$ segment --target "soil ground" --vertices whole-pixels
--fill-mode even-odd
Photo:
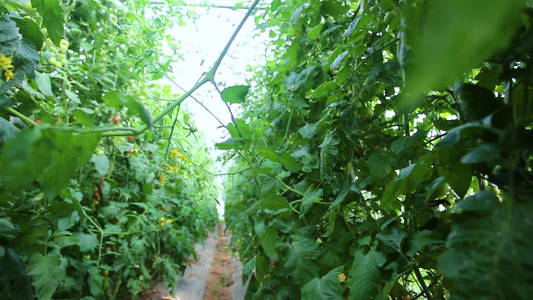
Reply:
[[[210,233],[204,244],[199,244],[195,245],[198,261],[192,261],[191,266],[187,268],[177,285],[177,291],[176,295],[170,295],[170,291],[164,288],[162,284],[158,285],[157,290],[149,291],[142,294],[138,299],[143,300],[243,300],[247,286],[242,284],[242,265],[236,258],[231,256],[231,251],[229,247],[229,242],[231,238],[229,232],[225,232],[225,225],[219,225],[216,232]]]
[[[218,233],[216,246],[210,271],[207,280],[207,286],[203,300],[232,300],[233,298],[231,287],[233,283],[233,269],[231,265],[231,254],[229,248],[229,239],[225,234],[223,226],[218,226]]]

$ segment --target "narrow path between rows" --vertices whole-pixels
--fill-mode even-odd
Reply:
[[[205,300],[232,300],[233,298],[231,286],[234,283],[232,273],[233,275],[233,269],[231,265],[231,254],[229,248],[229,240],[224,231],[224,227],[219,225],[217,229],[218,231],[216,247],[214,253],[210,271],[207,280],[207,284],[205,294],[203,298]]]
[[[245,295],[247,285],[242,286],[242,265],[237,258],[231,256],[231,251],[229,245],[231,238],[230,232],[225,232],[225,225],[217,225],[217,232],[211,232],[204,244],[199,244],[195,245],[198,261],[192,261],[191,266],[187,268],[177,285],[177,292],[175,296],[170,296],[170,291],[161,287],[156,294],[153,290],[150,296],[146,293],[139,299],[154,300],[243,300]]]

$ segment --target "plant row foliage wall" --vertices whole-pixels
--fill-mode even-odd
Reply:
[[[196,139],[194,127],[186,111],[164,113],[164,109],[180,95],[171,94],[170,87],[159,82],[177,56],[178,45],[169,34],[170,29],[193,15],[182,8],[180,1],[170,1],[154,6],[145,1],[69,0],[34,0],[24,5],[20,1],[6,0],[0,6],[0,299],[113,299],[137,294],[162,280],[172,289],[194,251],[194,242],[203,240],[218,220],[215,205],[216,192],[213,177],[206,171],[211,169],[212,161],[202,141]],[[152,118],[149,111],[160,115]]]
[[[533,200],[532,152],[533,148],[531,76],[533,43],[532,10],[525,1],[449,0],[275,1],[256,20],[262,30],[271,34],[270,57],[266,66],[256,69],[255,89],[244,104],[244,114],[229,127],[232,137],[217,146],[234,159],[233,174],[225,183],[226,221],[233,234],[233,241],[243,263],[245,279],[250,279],[247,299],[528,299],[533,292]]]

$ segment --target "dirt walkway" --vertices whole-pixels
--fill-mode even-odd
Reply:
[[[218,225],[217,232],[210,233],[208,238],[203,245],[199,244],[195,245],[195,250],[197,254],[198,260],[188,267],[178,283],[176,287],[177,291],[176,295],[170,296],[169,291],[163,288],[162,284],[158,286],[159,290],[144,293],[139,299],[154,300],[243,300],[248,285],[242,285],[242,265],[236,258],[231,256],[231,251],[229,248],[229,244],[231,237],[228,232],[224,232],[224,225]]]
[[[232,300],[233,298],[231,287],[233,283],[233,269],[231,265],[231,254],[229,248],[229,238],[225,235],[223,226],[219,225],[218,228],[218,237],[210,271],[207,280],[207,286],[203,300]]]

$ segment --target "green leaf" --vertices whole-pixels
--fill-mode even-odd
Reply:
[[[259,280],[262,281],[268,273],[269,271],[269,261],[266,257],[262,255],[259,255],[255,258],[257,258],[256,263],[256,275]]]
[[[89,159],[99,140],[99,134],[79,134],[75,135],[70,131],[61,131],[41,126],[32,130],[23,131],[15,137],[6,143],[0,161],[2,165],[0,172],[0,177],[7,190],[14,190],[22,188],[38,178],[43,188],[44,195],[50,199],[53,198],[70,179],[75,171]]]
[[[299,20],[301,15],[304,8],[304,6],[303,5],[298,8],[292,13],[289,22],[293,25],[297,24]]]
[[[261,246],[262,246],[267,256],[273,259],[277,259],[278,258],[278,254],[276,250],[277,230],[275,226],[270,226],[266,228],[265,232],[261,238],[260,239]]]
[[[252,258],[254,259],[251,259],[243,264],[243,274],[247,276],[250,276],[252,272],[256,266],[256,257]]]
[[[34,45],[28,40],[22,39],[19,45],[13,58],[13,65],[15,66],[14,73],[14,80],[8,83],[21,83],[26,77],[31,78],[35,78],[35,70],[39,63],[40,57]]]
[[[6,142],[0,160],[2,167],[0,170],[0,176],[3,184],[6,189],[12,191],[21,189],[36,179],[42,171],[50,162],[51,157],[50,148],[44,140],[42,130],[27,130],[21,132],[15,137]]]
[[[343,34],[343,37],[350,37],[355,29],[357,28],[361,28],[361,29],[368,24],[368,22],[372,20],[372,16],[368,14],[362,14],[364,15],[358,17],[351,22],[347,29]]]
[[[462,200],[458,201],[458,202],[453,209],[454,212],[460,211],[472,213],[477,213],[484,214],[492,211],[497,207],[499,202],[497,196],[493,191],[487,190],[482,190],[474,195]]]
[[[8,97],[0,96],[0,110],[3,109],[5,109],[13,106],[14,105],[14,101],[13,99]]]
[[[82,124],[80,125],[90,126],[94,124],[94,118],[90,116],[87,112],[87,110],[77,109],[72,112],[72,113],[77,123]]]
[[[409,242],[409,249],[406,254],[407,256],[412,257],[419,251],[423,249],[425,247],[430,245],[439,244],[444,244],[445,241],[441,240],[437,240],[433,238],[433,232],[429,230],[424,230],[422,231],[416,232],[413,236],[413,237]]]
[[[471,122],[455,127],[446,134],[436,145],[436,146],[444,148],[448,148],[453,146],[460,142],[462,135],[471,134],[478,134],[487,131],[491,131],[492,129],[490,125],[491,121],[491,115],[485,119],[481,121],[477,121]]]
[[[99,140],[99,134],[79,134],[75,135],[68,131],[62,131],[46,130],[44,140],[52,144],[53,148],[47,149],[51,154],[51,160],[47,167],[42,171],[38,178],[42,186],[45,196],[49,199],[54,198],[73,176],[74,172],[87,162],[93,153]]]
[[[110,164],[109,159],[106,155],[99,155],[93,154],[91,160],[95,165],[95,167],[97,171],[100,175],[104,176],[108,174],[110,168]]]
[[[0,52],[6,56],[10,56],[19,46],[19,35],[18,30],[16,26],[16,23],[7,16],[2,16],[0,19]]]
[[[80,251],[83,252],[89,252],[96,248],[97,247],[99,243],[98,242],[97,235],[95,234],[91,234],[77,233],[78,238],[79,242]]]
[[[245,141],[245,139],[243,138],[234,138],[232,137],[223,142],[215,144],[216,148],[222,150],[226,150],[235,149],[236,147],[237,146],[241,144],[241,142]]]
[[[383,266],[387,259],[384,254],[373,249],[372,249],[366,254],[360,250],[355,254],[354,259],[348,280],[347,281],[350,288],[350,298],[356,300],[375,299],[378,289],[381,285],[381,274],[380,267]]]
[[[337,91],[339,87],[339,84],[335,81],[327,81],[318,86],[311,94],[314,98],[319,98],[328,95],[332,92]],[[338,67],[338,66],[339,65],[335,66]]]
[[[462,164],[460,161],[463,154],[463,150],[459,150],[462,148],[455,147],[453,148],[436,148],[434,151],[436,160],[435,165],[440,175],[444,176],[446,181],[459,197],[463,197],[466,193],[472,180],[473,171],[471,165],[467,164]]]
[[[483,162],[488,160],[495,159],[499,156],[499,149],[497,145],[488,143],[484,143],[477,146],[468,153],[461,158],[461,163],[466,164],[473,164]]]
[[[291,208],[287,201],[283,196],[274,194],[270,194],[263,196],[262,207],[263,209],[267,209],[275,211],[281,209],[289,209]]]
[[[418,11],[407,15],[407,26],[404,35],[413,53],[412,65],[406,65],[406,89],[413,92],[424,92],[428,89],[444,87],[451,84],[466,72],[480,65],[484,60],[497,51],[501,50],[508,46],[520,23],[521,17],[521,11],[524,6],[524,1],[520,0],[501,1],[497,0],[450,0],[446,1],[429,1],[411,6]]]
[[[53,95],[50,78],[49,74],[39,73],[40,72],[35,72],[36,76],[35,81],[41,93],[47,96],[53,96]]]
[[[531,234],[533,227],[531,220],[533,213],[533,206],[531,202],[521,203],[516,201],[511,205],[498,201],[494,192],[486,191],[471,200],[477,202],[462,208],[462,212],[456,216],[451,232],[446,243],[446,251],[439,260],[439,269],[449,283],[452,299],[528,299],[533,293],[533,260],[531,254],[533,247],[533,240]]]
[[[372,152],[369,157],[368,162],[370,170],[371,175],[377,180],[379,180],[383,178],[389,174],[392,168],[391,165],[394,160],[391,152],[381,149]]]
[[[5,142],[13,138],[20,130],[14,126],[14,125],[3,118],[0,117],[0,147],[4,145]]]
[[[313,40],[317,39],[324,25],[324,23],[321,23],[317,25],[308,32],[308,35],[309,39]]]
[[[68,203],[64,202],[52,202],[47,208],[47,209],[51,216],[50,217],[52,221],[56,221],[63,218],[70,217],[75,208],[74,208],[73,204]]]
[[[317,126],[318,128],[318,123],[314,123],[316,124],[307,124],[298,130],[302,137],[306,139],[310,139],[316,134]]]
[[[1,53],[8,57],[13,56],[12,63],[14,67],[13,72],[15,77],[7,83],[3,75],[0,78],[0,94],[4,93],[8,90],[15,84],[22,83],[26,76],[30,78],[34,77],[35,68],[38,64],[40,57],[33,44],[28,40],[19,38],[18,29],[15,22],[10,19],[6,16],[2,16],[0,19],[0,53]]]
[[[19,31],[23,38],[28,40],[34,45],[37,50],[40,50],[42,47],[44,39],[44,36],[41,31],[38,25],[32,20],[27,18],[23,18],[11,16],[11,17],[16,23],[19,29]]]
[[[70,102],[74,104],[81,104],[79,96],[74,92],[68,89],[65,89],[64,91],[69,100],[71,100]]]
[[[281,154],[273,150],[272,148],[264,146],[262,146],[257,148],[257,153],[261,156],[274,162],[280,163],[281,165],[290,169],[298,169],[298,164],[295,162],[293,157],[287,152],[281,153]]]
[[[434,158],[433,153],[428,153],[423,156],[415,163],[401,170],[400,175],[390,184],[386,186],[383,196],[380,201],[383,208],[390,212],[401,209],[400,203],[396,200],[398,196],[416,191],[420,184],[429,178],[433,173],[431,165],[432,165]]]
[[[321,300],[326,299],[337,300],[341,300],[343,299],[342,295],[343,287],[339,280],[339,276],[344,268],[345,267],[341,266],[332,270],[325,275],[319,279],[320,278],[315,278],[305,284],[302,290],[302,299],[309,300]]]
[[[3,271],[2,274],[3,279],[0,283],[0,287],[2,292],[7,292],[9,296],[9,290],[11,290],[10,298],[5,299],[34,299],[33,289],[30,283],[30,277],[26,272],[25,264],[20,254],[16,250],[0,246],[0,249],[5,249],[4,251],[0,251],[0,266]],[[4,296],[8,296],[4,293],[2,293]],[[9,270],[7,272],[3,270]]]
[[[31,246],[39,241],[45,240],[48,236],[49,226],[41,226],[39,227],[32,227],[16,237],[17,238],[13,241],[13,245],[21,249],[27,247]]]
[[[62,8],[60,5],[58,0],[31,0],[32,5],[39,13],[43,18],[43,26],[47,29],[48,35],[54,44],[58,46],[64,34],[64,13]]]
[[[341,64],[343,59],[348,55],[349,51],[347,50],[338,55],[336,59],[332,62],[330,66],[330,70],[333,70],[339,68],[340,64]]]
[[[407,234],[402,230],[395,226],[389,226],[382,232],[378,233],[376,237],[380,241],[384,244],[392,248],[398,252],[401,253],[402,244],[403,240],[407,237]]]
[[[52,299],[52,297],[60,283],[65,277],[65,270],[60,266],[61,260],[59,254],[52,252],[50,252],[44,256],[40,253],[34,253],[29,259],[27,269],[29,275],[35,276],[31,284],[35,287],[35,291],[39,299],[45,300]]]
[[[321,147],[320,156],[320,163],[321,179],[326,182],[333,180],[333,176],[334,158],[339,153],[336,146],[340,143],[340,139],[336,133],[332,132],[328,132],[325,137],[324,140],[320,146]]]
[[[123,95],[117,92],[111,92],[102,96],[103,100],[107,102],[109,106],[113,107],[118,108],[126,107],[134,113],[138,115],[142,122],[143,122],[148,126],[148,130],[152,128],[152,120],[149,112],[141,103],[137,101],[132,97],[127,95]]]
[[[77,235],[72,234],[72,232],[68,231],[58,231],[54,233],[54,240],[58,247],[62,248],[78,244],[79,240]]]
[[[232,86],[234,87],[229,87],[224,89],[221,93],[222,100],[225,102],[233,104],[240,103],[244,103],[245,99],[249,92],[250,87],[248,86]]]
[[[311,89],[316,83],[322,79],[323,75],[323,71],[321,66],[317,65],[318,66],[309,66],[299,73],[293,72],[289,76],[284,79],[284,82],[288,90],[293,91],[301,90],[306,91]]]
[[[301,235],[297,235],[289,250],[286,262],[282,269],[282,274],[287,274],[291,276],[298,285],[302,286],[313,278],[318,277],[318,265],[314,260],[318,255],[318,244],[313,240],[307,237]]]
[[[301,211],[302,215],[306,214],[312,206],[314,202],[323,200],[322,199],[323,191],[322,189],[313,190],[312,188],[309,188],[304,195],[302,201],[302,209]]]

